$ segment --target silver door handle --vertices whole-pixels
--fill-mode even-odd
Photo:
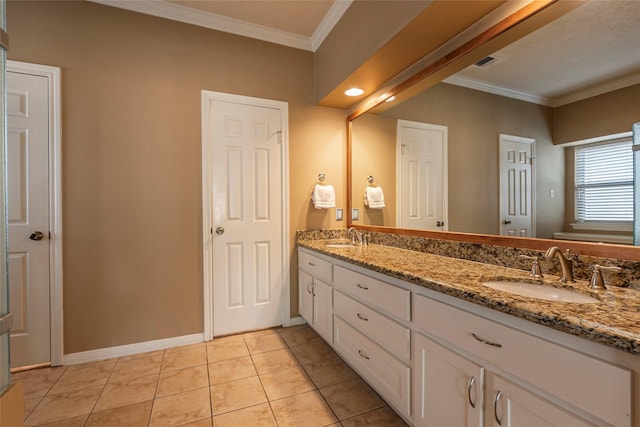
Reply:
[[[219,226],[220,227],[217,227],[215,231],[217,235],[221,235],[224,234],[225,230],[223,227]]]
[[[29,235],[29,239],[32,240],[37,241],[42,240],[44,235],[43,234],[41,231],[37,231],[33,232]]]
[[[502,222],[506,225],[510,224],[513,222],[510,220],[505,220]]]

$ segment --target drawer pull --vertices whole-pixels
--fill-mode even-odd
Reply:
[[[498,417],[497,410],[498,404],[501,398],[502,392],[500,391],[497,392],[494,402],[494,417],[498,425],[501,426],[502,424],[502,420],[499,418]]]
[[[369,288],[365,286],[360,284],[359,282],[357,285],[357,287],[364,290],[368,290]]]
[[[468,387],[468,400],[472,408],[474,409],[477,407],[476,406],[475,402],[472,401],[471,396],[471,391],[475,383],[475,378],[476,377],[472,376],[469,382]]]
[[[361,320],[366,321],[370,320],[368,318],[364,316],[359,313],[357,313],[357,317]]]
[[[488,345],[500,348],[502,348],[502,344],[497,343],[495,342],[489,341],[478,336],[474,333],[472,333],[472,336],[478,341]]]
[[[310,295],[312,293],[311,290],[311,283],[309,282],[307,286],[307,291]]]
[[[316,264],[312,262],[308,262],[308,266],[309,264],[310,266],[315,267],[316,265]]]
[[[359,349],[358,352],[359,356],[367,360],[370,360],[370,357],[363,353],[362,350]]]

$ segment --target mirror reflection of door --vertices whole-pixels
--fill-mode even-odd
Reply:
[[[448,128],[444,126],[402,120],[398,120],[397,133],[398,178],[398,226],[404,228],[434,230],[448,230],[447,192],[447,150]]]
[[[534,185],[534,168],[533,161],[535,139],[500,134],[499,138],[500,164],[500,234],[505,236],[522,237],[535,237],[535,221],[534,214],[535,210]]]

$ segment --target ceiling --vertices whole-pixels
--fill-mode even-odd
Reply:
[[[619,0],[615,1],[591,0],[559,19],[495,53],[496,60],[484,68],[470,67],[449,78],[448,82],[546,105],[557,106],[608,91],[640,82],[640,0]],[[99,3],[293,47],[315,52],[354,0],[91,0]]]

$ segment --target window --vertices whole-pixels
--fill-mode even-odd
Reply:
[[[634,200],[633,201],[634,180],[632,142],[630,138],[609,142],[575,147],[575,180],[576,202],[576,223],[625,224],[631,224],[633,220]]]

